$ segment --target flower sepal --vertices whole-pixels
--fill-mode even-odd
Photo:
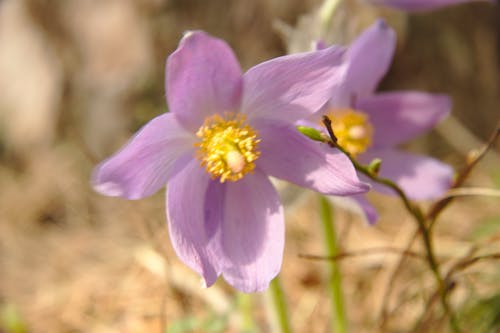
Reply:
[[[296,126],[296,129],[302,134],[311,139],[315,141],[324,142],[328,140],[322,132],[316,129],[311,127],[304,126],[298,125],[300,126]]]
[[[372,175],[377,176],[379,172],[381,167],[382,161],[380,158],[375,158],[368,164],[367,169]]]

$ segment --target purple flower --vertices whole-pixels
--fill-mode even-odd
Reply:
[[[408,11],[423,11],[432,10],[447,6],[452,5],[470,2],[487,2],[494,3],[494,0],[365,0],[374,4],[386,6],[401,10]]]
[[[121,150],[98,166],[93,174],[93,185],[96,191],[109,196],[118,196],[130,199],[139,199],[152,194],[167,184],[167,212],[170,235],[174,249],[182,261],[202,276],[207,287],[212,285],[221,273],[229,284],[244,292],[262,291],[280,271],[284,243],[284,222],[283,209],[277,193],[267,176],[274,176],[325,194],[348,195],[366,192],[370,186],[359,181],[355,170],[348,158],[340,152],[306,138],[294,128],[295,122],[325,104],[329,98],[331,89],[341,79],[337,66],[342,63],[343,50],[333,47],[320,51],[277,58],[253,67],[243,75],[234,54],[227,44],[202,32],[190,32],[182,40],[178,48],[167,60],[166,79],[166,94],[170,111],[150,121]]]
[[[393,180],[404,190],[411,199],[418,200],[433,199],[443,194],[451,184],[453,171],[449,166],[431,158],[399,151],[395,147],[430,129],[448,114],[451,108],[451,102],[449,96],[412,91],[405,91],[374,93],[376,87],[389,68],[394,53],[396,42],[396,33],[383,22],[379,20],[359,36],[346,51],[344,68],[345,74],[343,81],[334,89],[330,101],[318,112],[310,118],[317,124],[323,114],[328,114],[332,121],[332,127],[338,139],[339,145],[355,156],[358,161],[367,164],[375,158],[382,158],[382,163],[379,175]],[[368,202],[362,194],[351,197],[358,202],[370,223],[374,223],[378,218],[376,211]],[[374,190],[388,194],[394,194],[392,190],[371,181]]]

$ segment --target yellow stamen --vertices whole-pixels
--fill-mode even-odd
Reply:
[[[206,119],[204,123],[199,129],[196,134],[200,141],[194,145],[198,146],[197,157],[213,179],[218,178],[222,184],[225,180],[236,181],[242,178],[246,174],[253,171],[255,167],[255,162],[260,154],[257,147],[259,141],[257,133],[255,130],[245,123],[245,116],[242,114],[233,114],[229,113],[222,116],[217,114]]]
[[[350,109],[332,109],[327,114],[332,121],[332,128],[334,133],[338,140],[337,143],[353,156],[364,152],[372,144],[373,128],[366,114],[361,112]]]

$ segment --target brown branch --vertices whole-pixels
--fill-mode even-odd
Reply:
[[[467,161],[465,167],[458,174],[450,189],[454,189],[460,187],[466,180],[474,168],[482,159],[493,146],[500,135],[500,124],[498,124],[485,145],[475,154]],[[454,197],[445,196],[433,204],[426,215],[426,219],[429,221],[431,229],[439,215],[454,199]]]
[[[450,189],[454,189],[460,187],[465,181],[473,169],[481,160],[493,146],[500,135],[500,123],[493,132],[485,145],[472,158],[468,160],[464,168],[458,174]],[[401,270],[406,256],[401,256],[401,257],[388,281],[388,287],[384,295],[384,300],[380,315],[382,323],[380,327],[385,327],[389,312],[388,308],[388,304],[392,291],[392,287],[395,283],[397,276]],[[453,201],[454,197],[450,197],[446,195],[434,203],[430,208],[425,216],[426,221],[430,221],[430,225],[433,226],[440,213]],[[405,248],[408,251],[412,247],[420,232],[420,228],[417,228],[408,242]]]
[[[383,253],[398,254],[404,256],[411,257],[422,260],[426,260],[425,255],[416,252],[393,247],[377,247],[373,248],[365,249],[349,252],[342,252],[334,256],[326,256],[306,254],[298,254],[299,258],[314,260],[342,260],[347,258],[378,254]]]
[[[403,263],[406,258],[405,256],[401,256],[392,273],[388,280],[386,288],[384,293],[383,300],[379,316],[381,321],[380,328],[384,329],[389,316],[389,303],[390,297],[398,275],[403,267]],[[416,228],[412,235],[412,236],[404,248],[405,251],[409,251],[413,245],[417,238],[419,234],[419,228]]]
[[[500,260],[500,252],[496,253],[492,253],[488,254],[480,255],[470,258],[465,258],[456,263],[453,267],[450,268],[446,276],[446,279],[450,280],[453,274],[458,271],[463,270],[473,265],[482,261],[489,260]]]
[[[453,274],[460,270],[464,270],[469,267],[479,262],[487,260],[500,260],[500,252],[496,253],[492,253],[473,257],[464,258],[451,267],[445,277],[445,281],[447,281],[447,291],[448,293],[456,287],[456,281],[452,280]],[[426,304],[424,312],[412,331],[413,333],[425,331],[424,327],[426,322],[430,315],[431,310],[435,303],[439,295],[439,291],[436,291]],[[472,255],[477,249],[477,247],[471,251]]]

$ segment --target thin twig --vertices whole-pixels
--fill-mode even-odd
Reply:
[[[342,252],[337,255],[333,256],[325,256],[306,254],[298,254],[299,258],[314,260],[330,260],[328,261],[342,260],[348,258],[370,255],[374,255],[382,253],[387,254],[397,254],[422,260],[426,260],[425,255],[415,252],[393,247],[376,247],[374,248],[365,249],[349,252]]]
[[[468,257],[474,254],[477,250],[477,248],[473,248],[470,252],[468,256],[460,260],[454,265],[451,267],[445,277],[446,282],[447,280],[448,292],[449,292],[456,287],[456,282],[452,280],[452,276],[457,272],[465,269],[479,262],[487,260],[500,260],[500,252],[480,255],[473,257]],[[432,308],[438,295],[436,291],[426,304],[424,313],[422,315],[419,321],[415,326],[412,332],[420,332],[425,331],[424,328],[425,323],[429,317]]]
[[[494,144],[500,135],[500,124],[496,128],[493,132],[485,145],[471,158],[467,161],[466,165],[458,174],[450,189],[450,191],[460,187],[468,177],[473,169],[492,148]],[[384,327],[387,319],[388,310],[387,309],[391,291],[397,276],[401,270],[405,257],[402,256],[389,279],[388,286],[389,286],[385,293],[381,312],[382,322],[381,327]],[[427,221],[430,221],[430,226],[432,227],[440,213],[451,203],[454,197],[446,195],[434,203],[428,211],[425,217]],[[407,251],[412,247],[420,232],[420,228],[417,228],[408,242],[405,248]]]
[[[392,288],[395,284],[396,279],[403,266],[403,263],[406,257],[402,255],[395,266],[393,271],[388,280],[386,289],[384,293],[383,300],[379,317],[381,317],[380,322],[380,327],[383,332],[385,327],[389,316],[389,311],[388,309],[390,297],[392,293],[393,288]],[[419,233],[419,228],[416,228],[411,237],[404,248],[404,251],[409,251],[413,245],[416,240]]]
[[[500,124],[498,124],[485,145],[475,154],[468,159],[465,166],[458,174],[454,182],[451,187],[452,190],[459,187],[463,184],[470,174],[475,166],[482,160],[487,153],[493,146],[500,135]],[[442,211],[453,201],[454,197],[449,197],[445,195],[444,197],[433,204],[426,215],[426,219],[430,222],[429,226],[432,228],[437,218]]]
[[[479,196],[496,197],[500,197],[500,190],[490,188],[468,187],[463,187],[459,188],[455,188],[450,190],[446,193],[446,197],[451,198],[451,197],[472,196]]]
[[[456,263],[453,267],[450,268],[446,276],[447,279],[451,279],[452,275],[456,272],[462,270],[463,270],[479,262],[487,260],[500,260],[500,252],[496,253],[492,253],[488,254],[480,255],[470,258],[465,258]]]
[[[430,331],[425,327],[428,326],[429,319],[432,318],[431,315],[432,311],[434,308],[440,297],[440,295],[439,291],[436,291],[432,293],[432,294],[429,298],[425,306],[425,309],[423,313],[417,321],[412,330],[411,333],[425,332]]]

